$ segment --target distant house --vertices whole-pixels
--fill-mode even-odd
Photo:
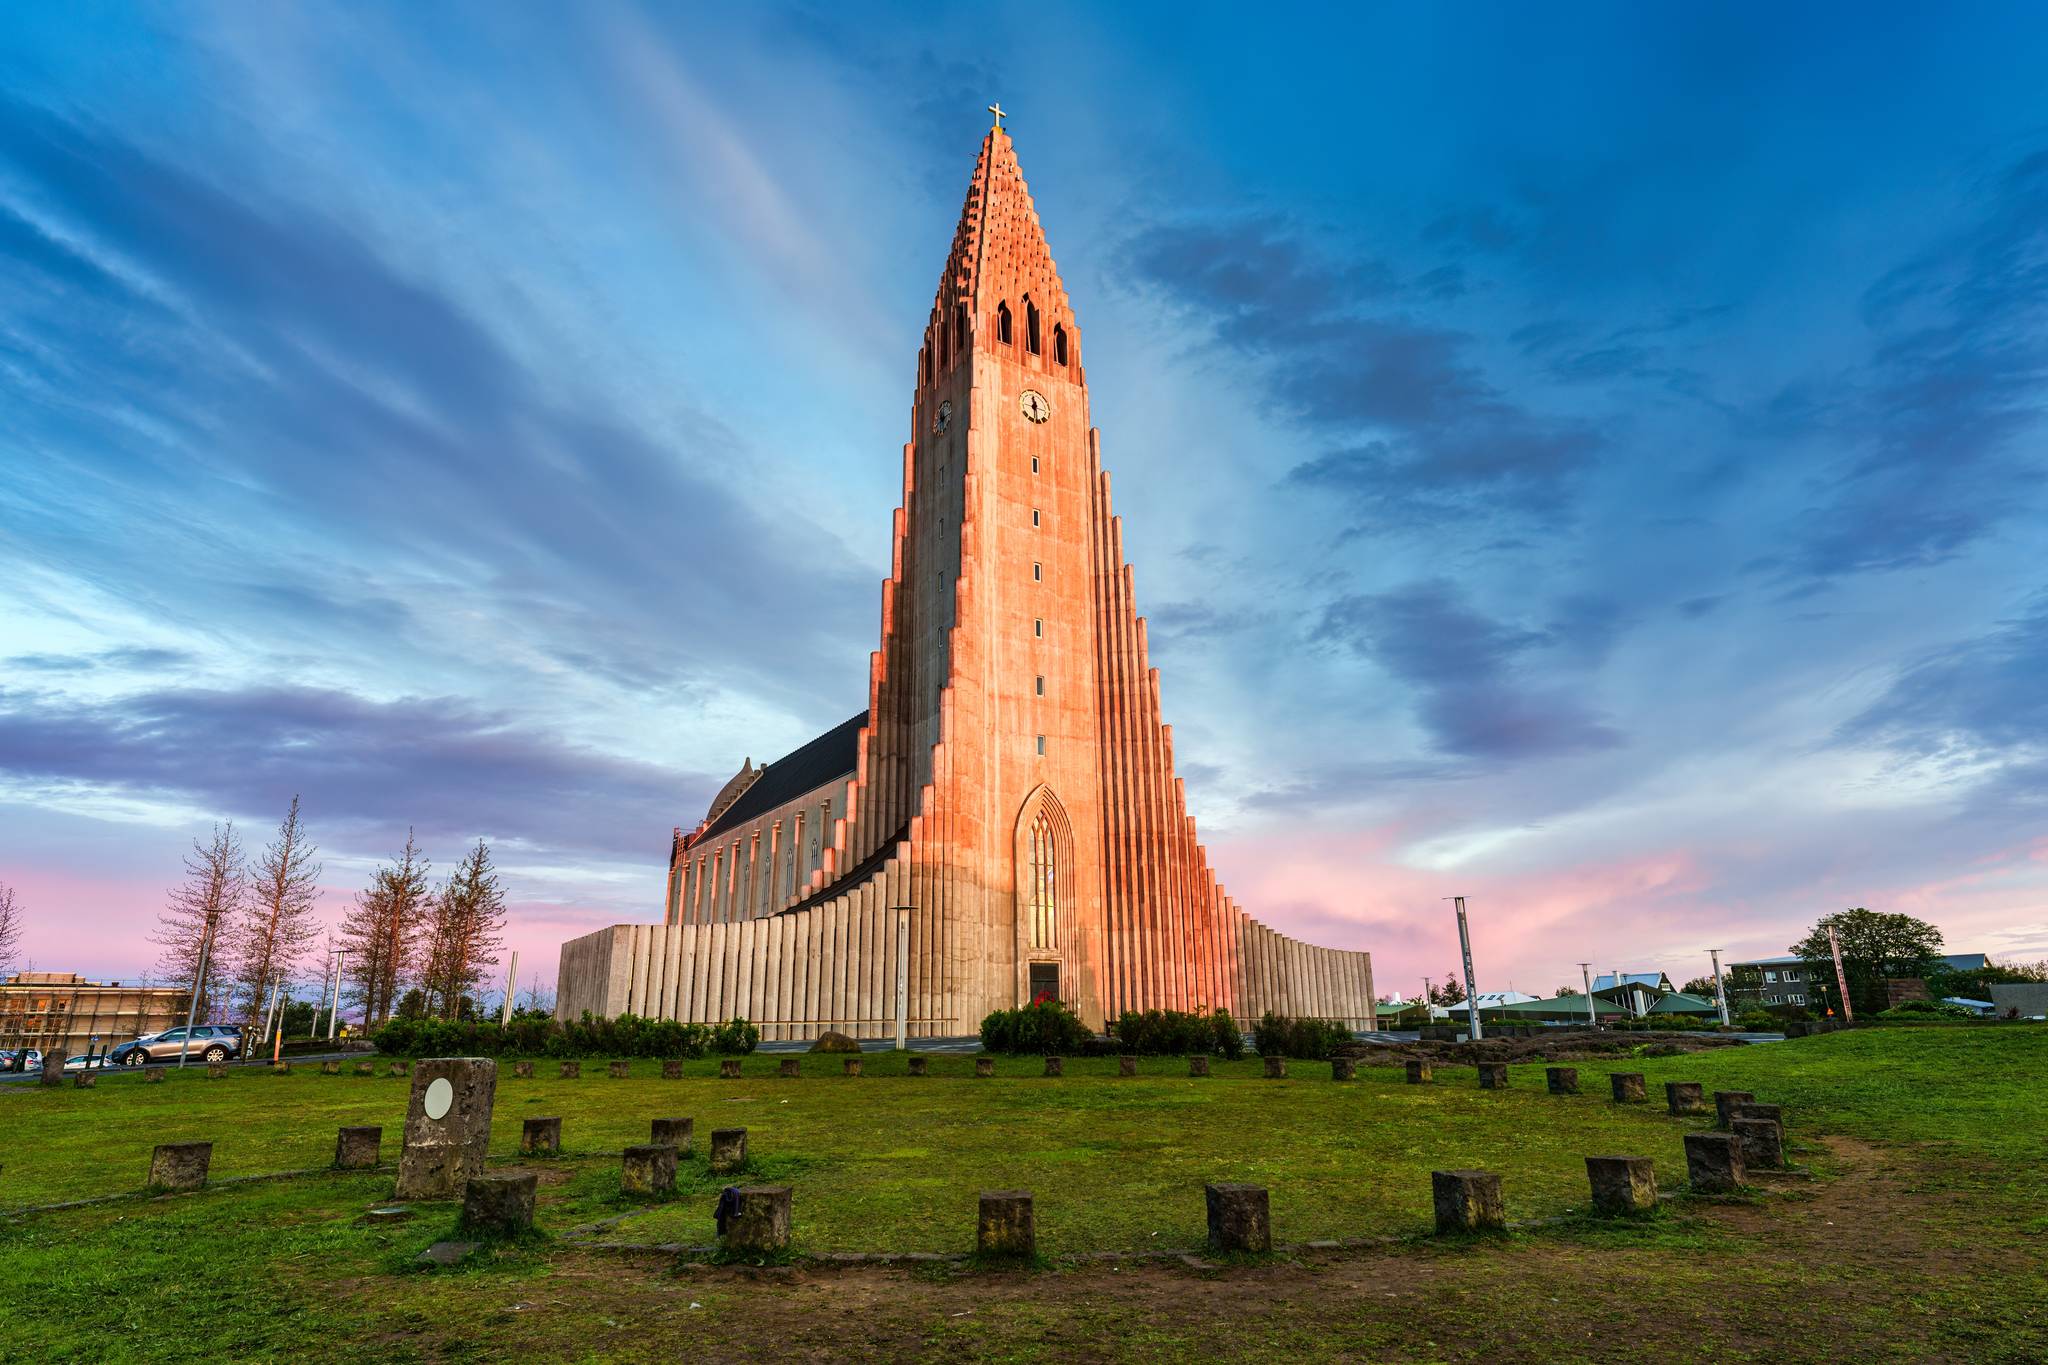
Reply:
[[[1574,995],[1547,999],[1529,999],[1481,1009],[1482,1022],[1533,1022],[1584,1023],[1588,1017],[1588,997]],[[1628,1017],[1629,1010],[1596,996],[1592,1002],[1598,1020],[1610,1020]]]
[[[1999,1017],[2041,1018],[2048,1017],[2048,983],[1992,983],[1989,988],[1992,998],[1993,1012]]]
[[[1737,1008],[1751,1005],[1823,1008],[1837,992],[1830,968],[1823,968],[1816,979],[1805,960],[1795,955],[1782,955],[1728,964],[1730,1005]],[[1945,967],[1958,971],[1982,970],[1988,963],[1987,955],[1981,953],[1948,954],[1936,959]],[[1915,996],[1911,991],[1888,992],[1888,1003]],[[1923,986],[1917,998],[1927,997]]]

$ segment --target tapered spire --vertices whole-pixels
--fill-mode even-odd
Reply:
[[[1024,344],[1028,307],[1038,313],[1041,347],[1046,347],[1055,327],[1061,328],[1070,359],[1078,360],[1078,327],[1009,134],[999,123],[985,134],[936,297],[932,317],[937,352],[952,360],[969,334],[979,342],[997,342],[999,310],[1009,309],[1012,345]]]

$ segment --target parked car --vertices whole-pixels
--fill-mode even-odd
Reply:
[[[62,1062],[62,1069],[65,1073],[90,1069],[99,1069],[107,1065],[107,1058],[103,1055],[90,1056],[84,1055],[74,1055]]]
[[[0,1073],[36,1071],[41,1069],[43,1055],[39,1049],[30,1048],[25,1050],[19,1049],[0,1050]]]
[[[106,1055],[109,1065],[138,1066],[177,1060],[181,1054],[195,1061],[220,1062],[238,1058],[241,1051],[240,1029],[231,1026],[199,1025],[188,1030],[181,1026],[116,1046]]]

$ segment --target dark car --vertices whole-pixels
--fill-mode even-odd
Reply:
[[[241,1051],[240,1029],[228,1026],[198,1025],[188,1030],[182,1026],[117,1046],[109,1051],[106,1062],[111,1065],[136,1066],[177,1060],[181,1054],[193,1060],[221,1062],[237,1058]]]

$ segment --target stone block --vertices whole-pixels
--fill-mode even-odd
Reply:
[[[535,1064],[531,1059],[516,1061],[513,1066],[513,1074],[516,1079],[532,1079],[535,1074]]]
[[[89,1070],[82,1070],[71,1074],[74,1089],[83,1089],[94,1088],[96,1084],[97,1073]]]
[[[1135,1055],[1118,1055],[1118,1073],[1120,1077],[1136,1077],[1138,1060]]]
[[[459,1231],[473,1236],[502,1237],[516,1236],[532,1229],[537,1189],[537,1175],[531,1172],[478,1173],[465,1184]]]
[[[778,1075],[783,1078],[801,1078],[801,1057],[783,1057],[778,1064]]]
[[[209,1079],[219,1080],[227,1078],[229,1074],[229,1066],[225,1063],[208,1063],[207,1068],[207,1075]]]
[[[356,1074],[363,1076],[371,1076],[375,1074],[375,1064],[367,1060],[357,1062],[354,1069]]]
[[[614,1079],[625,1079],[630,1077],[630,1062],[623,1060],[611,1060],[608,1065],[608,1075]]]
[[[1592,1206],[1597,1215],[1612,1217],[1646,1213],[1656,1208],[1658,1193],[1652,1158],[1624,1156],[1590,1157],[1585,1158],[1591,1188]]]
[[[1745,1174],[1740,1144],[1733,1134],[1696,1132],[1684,1134],[1688,1181],[1695,1192],[1709,1194],[1731,1193],[1742,1189]]]
[[[1667,1082],[1665,1086],[1668,1111],[1673,1117],[1704,1113],[1703,1088],[1700,1082]]]
[[[1242,1183],[1213,1183],[1205,1185],[1208,1243],[1220,1251],[1261,1254],[1271,1251],[1272,1241],[1268,1191],[1266,1187]]]
[[[1286,1078],[1286,1061],[1284,1057],[1278,1056],[1263,1056],[1263,1077],[1271,1079]]]
[[[1640,1073],[1611,1073],[1610,1080],[1613,1103],[1621,1104],[1645,1103],[1647,1098],[1646,1078]]]
[[[1430,1061],[1420,1060],[1410,1060],[1405,1063],[1405,1075],[1407,1084],[1427,1084],[1433,1081],[1433,1069]]]
[[[1545,1069],[1547,1092],[1554,1095],[1575,1094],[1580,1093],[1577,1069],[1573,1067],[1552,1066]]]
[[[1508,1064],[1496,1062],[1479,1062],[1477,1066],[1479,1087],[1483,1089],[1503,1090],[1509,1088]]]
[[[145,1068],[144,1076],[146,1083],[163,1083],[166,1078],[166,1068],[162,1066],[149,1066]]]
[[[467,1181],[484,1171],[497,1073],[496,1062],[487,1058],[435,1058],[421,1061],[412,1071],[412,1081],[404,1129],[396,1195],[402,1200],[459,1198]]]
[[[166,1191],[186,1191],[201,1189],[207,1180],[212,1148],[212,1142],[184,1142],[157,1145],[153,1150],[148,1177],[148,1188]]]
[[[679,1080],[683,1078],[683,1064],[681,1059],[670,1058],[661,1060],[661,1077],[665,1080]]]
[[[790,1243],[792,1214],[792,1192],[789,1186],[740,1186],[738,1190],[738,1211],[727,1223],[724,1240],[728,1251],[741,1254],[779,1254],[787,1251]]]
[[[1713,1096],[1716,1118],[1716,1127],[1724,1130],[1728,1129],[1736,1107],[1753,1102],[1755,1098],[1752,1092],[1732,1091],[1716,1091]]]
[[[1731,1120],[1731,1132],[1738,1142],[1744,1168],[1779,1170],[1785,1167],[1782,1124],[1776,1119],[1764,1117],[1736,1117]]]
[[[860,1077],[863,1073],[863,1058],[855,1056],[843,1058],[843,1071],[845,1076],[852,1077]]]
[[[1473,1170],[1432,1172],[1432,1189],[1436,1230],[1440,1234],[1500,1231],[1506,1226],[1500,1176],[1496,1173]]]
[[[580,1060],[565,1060],[560,1063],[559,1070],[559,1078],[566,1079],[580,1079]]]
[[[1029,1258],[1035,1256],[1035,1226],[1032,1194],[1027,1191],[982,1191],[979,1196],[976,1249],[978,1254],[987,1257],[1008,1257]]]
[[[412,1065],[409,1060],[400,1059],[389,1062],[388,1075],[395,1077],[404,1077],[410,1075],[412,1071]]]
[[[1190,1077],[1206,1077],[1211,1075],[1210,1058],[1205,1055],[1193,1055],[1188,1058],[1189,1072]]]
[[[528,1117],[523,1120],[519,1150],[521,1155],[540,1156],[560,1155],[562,1118],[558,1117]]]
[[[381,1126],[343,1126],[338,1129],[334,1166],[344,1170],[370,1169],[377,1166],[381,1158]]]
[[[687,1157],[693,1149],[694,1121],[688,1117],[654,1118],[651,1123],[650,1141],[655,1144],[673,1146],[681,1157]]]
[[[980,1077],[993,1077],[995,1070],[994,1058],[983,1056],[975,1058],[975,1076]]]
[[[1735,1106],[1731,1114],[1731,1118],[1760,1118],[1773,1120],[1783,1125],[1784,1118],[1782,1105],[1751,1102]]]
[[[51,1087],[61,1086],[64,1082],[66,1075],[62,1068],[62,1058],[55,1056],[53,1049],[45,1049],[45,1063],[39,1074],[39,1083],[44,1086]]]
[[[1063,1077],[1063,1058],[1056,1056],[1045,1056],[1044,1061],[1044,1069],[1043,1074],[1047,1077]]]
[[[1350,1081],[1356,1078],[1356,1060],[1348,1057],[1332,1058],[1331,1067],[1333,1081]]]
[[[621,1191],[625,1196],[664,1197],[674,1194],[677,1165],[677,1149],[663,1142],[626,1147],[622,1161]]]
[[[709,1156],[710,1168],[713,1173],[730,1173],[743,1170],[748,1160],[748,1130],[744,1128],[713,1129],[710,1136]]]
[[[323,1059],[320,1064],[320,1072],[324,1075],[335,1075],[340,1074],[342,1065],[340,1059]]]
[[[907,1059],[908,1075],[915,1077],[927,1076],[929,1059],[922,1055],[912,1055]]]
[[[808,1051],[815,1053],[857,1053],[861,1051],[859,1042],[850,1036],[838,1031],[828,1030],[819,1035]]]
[[[447,1267],[456,1265],[477,1249],[478,1243],[470,1241],[445,1240],[436,1242],[415,1258],[417,1263]]]
[[[726,1058],[719,1061],[719,1074],[722,1079],[739,1079],[742,1073],[741,1064],[739,1058]]]

